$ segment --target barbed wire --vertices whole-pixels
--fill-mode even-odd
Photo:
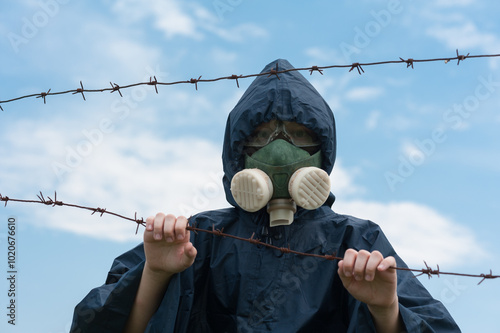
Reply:
[[[415,63],[432,62],[443,61],[447,63],[453,60],[457,60],[457,65],[466,59],[475,58],[485,58],[500,57],[500,54],[493,54],[471,55],[468,52],[467,55],[460,54],[457,48],[455,57],[447,57],[423,59],[415,59],[411,58],[405,59],[399,57],[399,60],[390,60],[375,62],[359,63],[359,62],[341,65],[314,66],[302,68],[295,68],[283,70],[279,69],[276,63],[276,67],[267,72],[255,74],[239,75],[234,74],[227,76],[209,79],[202,79],[201,75],[197,78],[192,78],[188,80],[165,82],[157,81],[156,76],[150,77],[150,81],[129,84],[121,86],[110,81],[110,87],[98,89],[85,89],[81,80],[80,83],[80,88],[65,90],[52,93],[50,88],[45,92],[35,93],[4,100],[0,100],[0,110],[3,111],[2,104],[16,101],[28,98],[42,98],[45,105],[46,103],[46,97],[51,96],[69,94],[80,94],[85,102],[86,100],[85,93],[100,93],[109,91],[111,93],[117,92],[123,98],[121,90],[144,85],[154,86],[155,91],[158,95],[158,86],[167,86],[181,84],[194,84],[196,90],[198,90],[198,83],[202,82],[204,83],[221,81],[222,80],[235,80],[239,89],[239,79],[243,79],[261,76],[276,76],[279,80],[279,74],[294,71],[309,71],[311,76],[316,71],[323,75],[323,70],[335,68],[349,68],[349,73],[355,69],[361,75],[364,71],[363,67],[390,64],[398,64],[405,63],[407,68],[411,67],[413,69]]]
[[[109,211],[105,208],[96,207],[91,207],[68,203],[56,199],[58,194],[54,191],[54,200],[50,197],[45,198],[41,191],[37,196],[39,200],[22,199],[18,199],[0,195],[0,201],[5,202],[4,208],[8,202],[32,203],[36,203],[54,207],[59,206],[65,206],[92,211],[91,215],[99,212],[101,217],[105,214],[108,214],[123,219],[137,223],[136,235],[140,226],[147,225],[143,218],[137,218],[137,212],[135,212],[134,218],[129,217]],[[195,224],[191,223],[185,228],[196,233],[201,232],[212,234],[216,236],[235,239],[241,241],[269,248],[285,253],[289,253],[301,256],[313,257],[332,261],[337,260],[343,260],[343,258],[336,256],[336,253],[323,255],[319,254],[301,252],[293,250],[289,247],[280,247],[267,243],[262,242],[256,238],[254,233],[248,238],[238,236],[224,233],[223,229],[216,229],[214,225],[209,229],[198,228]],[[418,269],[391,266],[390,269],[409,271],[419,273],[417,276],[426,275],[430,278],[434,276],[447,275],[481,278],[478,285],[487,279],[493,279],[500,278],[500,275],[493,275],[492,270],[486,274],[470,274],[450,272],[445,272],[440,270],[439,265],[437,265],[437,269],[433,269],[424,261],[426,268]]]

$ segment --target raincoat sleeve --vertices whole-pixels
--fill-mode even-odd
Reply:
[[[75,308],[72,325],[70,333],[81,333],[90,332],[95,333],[122,332],[124,328],[133,304],[141,278],[144,265],[144,254],[142,244],[135,248],[116,258],[108,274],[105,284],[92,290],[88,294]]]
[[[405,332],[412,333],[453,332],[461,332],[459,328],[449,313],[441,302],[433,298],[412,272],[398,269],[397,274],[398,280],[397,291],[399,302],[400,315],[405,327]],[[365,249],[370,251],[379,250],[385,257],[390,256],[394,256],[398,267],[408,267],[397,254],[378,225],[371,224],[368,231],[356,236],[363,240],[357,250]],[[375,332],[368,308],[365,304],[360,304],[359,308],[355,311],[357,318],[353,318],[356,327],[366,325],[373,327],[367,330],[367,327],[358,327],[352,332]]]
[[[405,325],[407,332],[461,332],[459,328],[442,303],[432,297],[416,278],[410,277],[398,283],[398,291],[400,315]],[[405,275],[412,274],[410,273],[406,272]],[[412,280],[418,281],[416,283]]]

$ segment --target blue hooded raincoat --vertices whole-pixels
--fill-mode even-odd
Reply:
[[[229,238],[199,232],[191,235],[191,240],[198,252],[194,265],[172,278],[161,304],[149,323],[145,332],[376,332],[366,305],[353,298],[343,286],[337,272],[337,262],[287,253]],[[229,188],[232,177],[244,167],[243,142],[258,125],[273,119],[298,122],[313,130],[320,137],[324,171],[331,173],[334,164],[336,151],[335,123],[333,115],[328,105],[307,80],[296,70],[275,75],[257,77],[229,115],[226,128],[223,150],[224,175],[223,182],[227,199],[234,207],[195,215],[190,220],[200,228],[223,228],[225,233],[247,238],[253,234],[261,241],[307,253],[343,255],[347,249],[379,250],[385,256],[395,256],[398,266],[406,267],[377,225],[369,221],[335,213],[330,207],[334,195],[321,207],[315,210],[298,209],[293,223],[288,226],[269,227],[269,216],[265,208],[255,213],[246,212],[236,205]],[[142,244],[115,259],[104,285],[92,290],[75,309],[71,332],[121,332],[128,318],[141,277],[145,256]],[[408,332],[456,332],[460,331],[444,306],[430,295],[410,271],[398,271],[398,293],[401,316]],[[273,69],[285,70],[294,68],[286,61],[280,59],[264,67],[263,74]]]

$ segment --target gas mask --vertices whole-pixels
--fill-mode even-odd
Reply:
[[[267,205],[267,211],[270,215],[270,226],[287,225],[292,223],[297,206],[310,210],[320,207],[328,198],[330,191],[330,179],[327,173],[321,169],[321,151],[318,150],[319,144],[315,139],[315,135],[305,127],[299,124],[275,120],[265,124],[264,130],[258,128],[247,142],[247,148],[257,149],[252,155],[246,154],[245,159],[245,169],[235,174],[231,182],[231,192],[237,204],[243,209],[250,212],[258,211]],[[311,155],[306,149],[310,150],[315,147],[317,151]]]

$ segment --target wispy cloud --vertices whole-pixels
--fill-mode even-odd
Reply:
[[[234,42],[241,42],[248,38],[267,37],[267,32],[261,27],[249,22],[239,24],[230,28],[222,27],[220,19],[211,11],[196,3],[188,3],[175,0],[143,2],[135,0],[128,0],[124,1],[116,1],[113,7],[114,11],[125,19],[130,18],[131,21],[142,21],[151,18],[154,27],[163,33],[168,40],[176,36],[187,37],[197,39],[203,39],[207,32],[217,36],[227,41]]]
[[[345,58],[341,55],[339,51],[332,49],[317,46],[308,48],[303,52],[311,59],[310,64],[320,66],[338,64],[345,64]]]
[[[474,3],[474,0],[438,0],[434,2],[434,5],[441,7],[465,7],[470,5]]]
[[[131,23],[148,19],[152,17],[153,26],[163,32],[168,39],[176,36],[181,36],[195,38],[203,37],[197,29],[195,18],[188,14],[183,7],[183,3],[174,0],[160,1],[154,1],[142,2],[134,0],[122,0],[120,1],[115,1],[112,8],[114,12],[122,16],[123,20],[127,20]]]
[[[427,29],[427,34],[443,42],[449,49],[478,49],[487,52],[492,52],[497,51],[496,48],[499,43],[499,39],[497,35],[488,32],[480,31],[476,24],[470,21],[464,21],[454,26],[446,26],[437,24]]]
[[[380,118],[381,114],[380,111],[376,110],[372,111],[371,111],[365,122],[365,125],[367,129],[372,130],[377,128]]]
[[[348,100],[359,101],[365,101],[374,99],[380,96],[384,93],[384,89],[380,87],[357,87],[349,90],[346,94],[346,99]]]
[[[337,160],[334,168],[330,176],[332,189],[333,193],[338,197],[346,198],[347,197],[351,197],[351,198],[364,193],[365,192],[365,188],[359,185],[355,184],[354,179],[361,171],[359,168],[346,168],[341,160]]]

